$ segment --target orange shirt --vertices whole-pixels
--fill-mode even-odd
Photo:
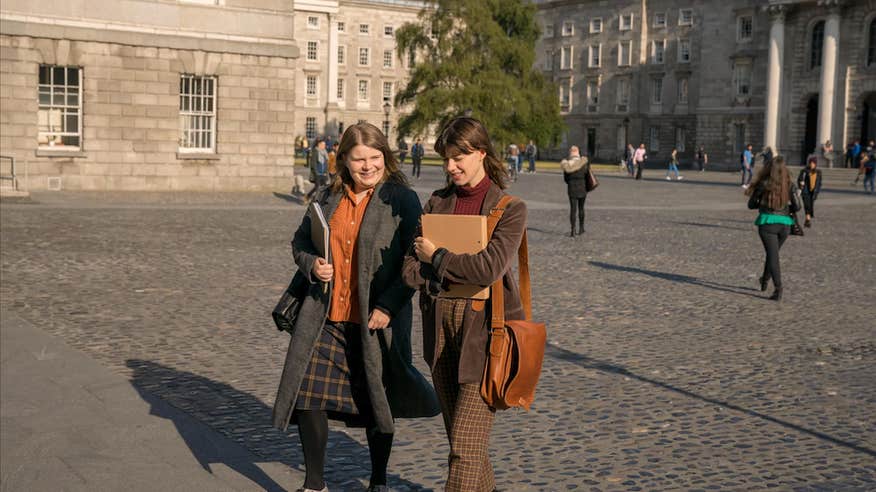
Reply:
[[[809,175],[809,189],[810,191],[814,191],[816,186],[817,178],[817,173],[815,172],[810,172]]]
[[[343,196],[329,221],[332,262],[334,267],[333,284],[328,319],[337,322],[348,322],[362,324],[361,315],[359,311],[358,280],[357,275],[357,240],[362,219],[373,194],[373,189],[368,191],[358,204],[356,201],[356,196],[349,187],[345,185]]]

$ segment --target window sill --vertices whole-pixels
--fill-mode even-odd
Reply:
[[[218,154],[214,153],[188,152],[177,152],[176,156],[177,160],[220,160],[221,158]]]
[[[55,157],[78,158],[86,158],[87,154],[81,150],[61,150],[45,148],[38,148],[34,154],[38,157]]]

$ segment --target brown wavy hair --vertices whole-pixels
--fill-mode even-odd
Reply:
[[[440,132],[434,147],[435,151],[445,159],[468,154],[480,150],[485,152],[484,165],[486,173],[490,180],[502,189],[507,187],[508,171],[505,165],[499,158],[490,139],[487,131],[482,122],[470,117],[458,117],[448,122]],[[453,186],[449,176],[447,176],[447,187]]]
[[[362,122],[350,126],[345,130],[338,147],[336,158],[337,172],[331,185],[332,192],[341,192],[345,184],[352,189],[354,185],[347,163],[348,155],[355,146],[362,145],[376,149],[382,152],[384,160],[384,174],[380,182],[389,182],[409,187],[408,181],[400,169],[397,159],[391,150],[386,136],[375,126],[366,122]]]
[[[746,195],[751,195],[756,189],[761,188],[761,196],[760,203],[768,207],[773,210],[779,210],[784,208],[790,201],[790,175],[783,156],[777,155],[772,160],[765,163],[746,191]]]

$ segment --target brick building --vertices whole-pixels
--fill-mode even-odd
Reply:
[[[691,0],[681,3],[671,0],[618,0],[611,2],[591,0],[537,0],[544,34],[537,47],[537,62],[559,86],[559,99],[569,129],[562,146],[552,152],[558,156],[568,144],[577,144],[601,160],[617,160],[625,143],[645,143],[654,156],[664,161],[674,146],[678,148],[684,161],[690,161],[697,146],[703,144],[713,162],[732,168],[745,144],[752,143],[758,150],[766,144],[798,163],[829,138],[839,152],[850,139],[876,138],[876,0]]]

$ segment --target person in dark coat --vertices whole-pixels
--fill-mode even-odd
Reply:
[[[424,147],[420,138],[417,138],[415,143],[411,149],[411,155],[413,167],[412,170],[411,175],[419,179],[421,170],[422,160],[425,154]]]
[[[567,190],[570,206],[570,222],[571,228],[570,237],[576,236],[576,220],[578,224],[577,235],[584,234],[585,208],[585,203],[587,195],[586,182],[590,168],[589,159],[585,156],[580,156],[580,152],[578,146],[572,146],[569,152],[569,156],[560,163],[562,168],[564,181],[567,185]]]
[[[331,229],[330,260],[319,256],[311,238],[311,221],[316,219],[307,214],[293,236],[292,247],[295,262],[310,284],[292,333],[273,412],[273,426],[285,430],[290,422],[297,423],[306,467],[305,491],[327,490],[323,476],[329,419],[365,427],[372,462],[370,491],[386,490],[386,470],[394,434],[394,417],[434,417],[440,410],[433,388],[412,365],[411,336],[413,289],[405,285],[401,276],[404,254],[411,249],[421,210],[417,194],[409,188],[384,135],[373,125],[361,122],[346,129],[337,153],[338,173],[333,182],[317,198]]]
[[[807,167],[801,170],[797,179],[797,183],[802,193],[802,199],[806,216],[804,224],[805,227],[811,227],[811,221],[814,216],[814,203],[820,192],[822,180],[822,174],[821,170],[817,168],[817,158],[812,157],[807,163]]]
[[[445,492],[490,492],[495,490],[495,479],[489,456],[489,444],[495,409],[489,407],[480,393],[486,363],[491,317],[484,301],[438,297],[443,285],[454,283],[488,286],[503,278],[506,319],[526,319],[516,278],[512,270],[526,228],[527,212],[523,200],[515,199],[508,204],[485,249],[476,254],[457,254],[436,246],[425,237],[416,237],[414,250],[405,258],[404,271],[405,284],[420,289],[420,308],[422,313],[424,356],[431,369],[433,381],[441,403],[446,431],[450,445],[448,477]],[[450,121],[439,134],[434,148],[445,160],[444,169],[448,176],[447,186],[434,192],[424,208],[424,213],[479,215],[488,215],[505,194],[508,169],[498,156],[482,123],[474,118],[462,117]]]

